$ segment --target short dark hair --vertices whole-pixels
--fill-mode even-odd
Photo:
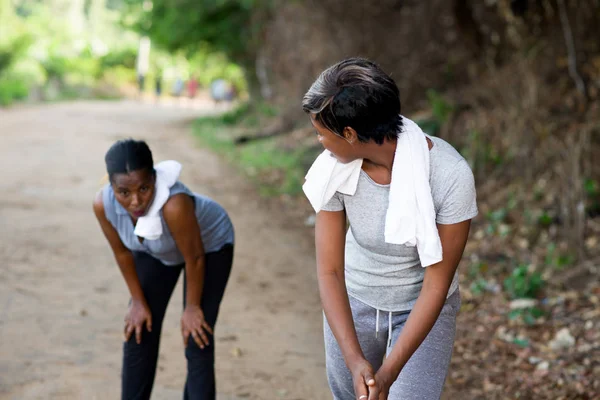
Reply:
[[[304,112],[315,114],[315,119],[322,125],[341,137],[345,127],[351,127],[356,131],[361,142],[367,142],[372,140],[379,144],[396,137],[402,128],[401,107],[399,90],[393,79],[388,75],[374,62],[361,58],[348,58],[324,70],[304,96],[302,104]]]
[[[114,174],[123,173],[129,173],[136,170],[146,170],[153,174],[155,173],[152,153],[146,142],[132,139],[124,139],[114,143],[107,152],[105,156],[106,169],[110,179],[112,182]]]

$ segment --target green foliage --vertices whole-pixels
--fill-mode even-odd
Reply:
[[[8,74],[3,75],[5,76],[0,77],[0,106],[7,106],[11,104],[15,101],[22,100],[27,97],[29,92],[29,88],[26,80],[23,79],[16,76],[12,76]]]
[[[49,80],[53,79],[61,83],[68,81],[72,84],[79,84],[83,83],[92,84],[100,73],[100,64],[98,59],[84,53],[78,57],[67,57],[54,54],[49,56],[46,60],[42,61],[41,64],[45,71]]]
[[[503,222],[508,214],[508,208],[502,208],[500,209],[488,212],[487,216],[486,214],[487,219],[491,222],[498,223]]]
[[[589,214],[600,215],[600,185],[597,180],[590,178],[585,178],[584,181],[584,190],[586,194],[588,199],[586,209]]]
[[[0,0],[0,71],[6,70],[6,64],[11,64],[10,70],[24,80],[28,87],[37,87],[46,100],[55,100],[80,94],[86,96],[99,92],[94,90],[101,80],[102,90],[112,84],[111,80],[114,76],[118,76],[117,84],[126,81],[124,67],[134,71],[139,34],[126,30],[119,23],[120,12],[114,10],[122,0],[112,1],[110,8],[105,0],[86,0],[79,2],[68,0]]]
[[[224,123],[221,117],[216,117],[212,116],[198,119],[194,125],[195,134],[203,145],[220,154],[226,154],[234,149],[233,139],[227,135],[224,130],[231,124]]]
[[[447,122],[448,118],[454,110],[454,108],[448,101],[443,98],[443,96],[436,91],[430,88],[427,92],[428,101],[431,107],[434,118],[442,125]]]
[[[468,267],[467,276],[470,282],[469,289],[473,296],[480,296],[487,292],[491,292],[494,293],[499,291],[499,287],[493,278],[489,279],[487,275],[489,267],[488,263],[485,261],[472,261]]]
[[[124,48],[112,51],[100,57],[99,61],[99,65],[101,70],[107,70],[116,67],[120,67],[127,68],[133,70],[135,69],[136,60],[137,54],[137,50],[134,48]]]
[[[491,211],[486,214],[486,218],[488,222],[486,229],[486,234],[493,235],[497,234],[503,237],[507,236],[511,231],[510,226],[505,223],[510,211],[514,210],[517,204],[515,195],[511,195],[505,207],[495,210]]]
[[[537,307],[526,307],[528,308],[517,309],[511,310],[508,314],[508,318],[511,320],[521,320],[527,325],[534,325],[538,319],[546,315],[546,313],[541,309]]]
[[[261,32],[275,4],[275,0],[184,0],[176,4],[169,0],[155,0],[151,3],[144,0],[125,0],[128,12],[124,14],[123,24],[151,38],[153,43],[171,52],[182,51],[187,57],[193,57],[199,53],[224,56],[224,59],[214,64],[205,63],[191,72],[205,87],[214,79],[222,78],[232,83],[239,92],[250,92],[259,97],[258,82],[255,71],[257,53],[262,36]],[[201,71],[202,75],[195,75]]]
[[[469,267],[468,272],[468,276],[470,279],[474,279],[481,275],[486,273],[488,269],[488,265],[486,262],[482,261],[478,261],[476,262],[472,262]]]
[[[207,0],[183,1],[175,5],[171,0],[154,0],[150,8],[144,0],[125,0],[129,7],[129,14],[134,16],[135,22],[134,27],[141,32],[147,34],[155,41],[171,51],[180,50],[194,51],[205,42],[213,49],[228,55],[232,60],[238,60],[245,57],[253,46],[252,42],[256,31],[261,28],[255,24],[252,18],[257,10],[270,7],[272,2],[268,0]]]
[[[221,122],[225,125],[235,125],[241,123],[244,118],[248,117],[251,109],[249,103],[245,103],[231,111],[224,114],[220,117]]]
[[[68,82],[71,84],[85,84],[91,86],[93,86],[100,73],[99,59],[85,56],[72,59],[67,64],[68,68],[66,77]]]
[[[0,106],[6,106],[11,104],[16,101],[24,99],[28,96],[30,85],[33,80],[29,74],[19,73],[16,69],[20,60],[27,51],[31,43],[31,37],[26,34],[15,36],[11,39],[6,39],[0,42]]]
[[[599,183],[595,180],[590,178],[586,178],[584,181],[584,189],[586,193],[589,197],[595,197],[600,195],[600,187]]]
[[[6,71],[24,55],[27,51],[33,39],[28,35],[21,35],[5,42],[0,42],[0,76],[5,71]]]
[[[471,293],[475,296],[477,296],[481,295],[488,290],[488,285],[489,287],[487,280],[483,278],[478,278],[472,282],[469,288],[470,288]]]
[[[39,86],[40,92],[48,95],[45,100],[63,98],[58,92],[71,96],[81,93],[97,93],[94,88],[100,86],[130,86],[135,84],[137,50],[140,37],[139,32],[146,32],[145,28],[136,32],[119,23],[128,19],[142,22],[146,16],[152,16],[151,10],[144,10],[143,5],[152,2],[132,0],[85,0],[78,2],[67,0],[0,0],[0,73],[12,69],[22,75],[29,86]],[[205,89],[214,79],[221,78],[231,82],[240,94],[246,91],[245,72],[221,51],[210,41],[198,41],[190,36],[189,46],[170,46],[167,50],[178,48],[185,50],[169,55],[164,49],[165,41],[153,40],[150,55],[150,69],[147,75],[147,82],[152,82],[157,74],[161,74],[166,93],[177,78],[187,80],[193,75]],[[198,31],[198,25],[193,22],[197,17],[208,22],[202,25],[211,30],[211,17],[223,14],[219,24],[229,24],[227,29],[212,34],[219,40],[231,41],[237,37],[238,42],[246,45],[250,40],[247,35],[238,33],[251,26],[238,23],[245,14],[254,14],[254,7],[261,1],[202,1],[197,4],[193,2],[176,7],[167,1],[156,0],[154,12],[168,6],[171,14],[184,19],[171,21],[164,20],[161,14],[155,28],[164,28],[167,39],[176,39],[180,28],[188,29],[182,36]],[[193,15],[197,7],[203,15]],[[191,26],[184,21],[188,16],[191,20]],[[229,21],[231,12],[235,20]],[[147,84],[146,88],[151,89],[153,85]]]
[[[554,221],[554,219],[547,211],[543,211],[539,216],[537,221],[540,226],[546,228],[550,226]]]
[[[417,124],[423,131],[424,132],[429,135],[434,136],[438,134],[441,128],[441,124],[435,119],[433,118],[429,118],[431,119],[426,119],[415,121]]]
[[[102,79],[118,87],[135,84],[136,80],[136,74],[135,70],[122,66],[115,66],[102,70]]]
[[[257,105],[259,112],[263,115],[267,117],[273,117],[277,116],[278,112],[277,108],[267,103],[261,103]]]
[[[196,121],[194,130],[201,143],[212,150],[224,156],[257,183],[262,194],[267,196],[283,194],[296,194],[300,192],[305,172],[303,160],[306,156],[307,149],[300,148],[286,151],[278,147],[274,138],[257,140],[240,146],[234,145],[234,137],[241,128],[247,128],[260,125],[261,121],[272,116],[276,111],[269,106],[244,104],[229,112],[219,116],[204,117]]]
[[[191,77],[192,76],[196,77],[202,86],[207,87],[216,79],[223,79],[232,83],[239,92],[245,92],[247,89],[246,81],[243,69],[229,60],[224,53],[220,53],[213,51],[209,45],[200,45],[190,58],[185,68],[186,71],[185,76]]]
[[[521,264],[514,269],[510,276],[505,279],[504,284],[504,288],[511,297],[515,299],[520,298],[536,298],[544,283],[539,272],[530,272],[528,265]]]
[[[506,162],[505,158],[492,143],[486,141],[484,135],[480,132],[476,130],[471,130],[468,134],[468,144],[461,149],[461,153],[469,163],[472,169],[476,172],[481,170],[485,170],[491,166],[501,166]]]
[[[301,185],[304,175],[304,171],[298,168],[300,158],[302,157],[303,149],[297,149],[289,151],[282,151],[273,140],[261,140],[242,146],[238,152],[239,159],[238,161],[248,175],[257,179],[257,183],[267,183],[262,185],[261,190],[262,194],[267,195],[289,194],[293,195],[299,193],[301,189]]]
[[[529,346],[529,340],[525,338],[522,338],[518,337],[514,339],[513,339],[512,343],[517,345],[517,346],[525,348]]]
[[[67,58],[52,55],[40,63],[46,72],[48,79],[55,79],[61,81],[64,77],[68,69],[67,62]]]
[[[575,257],[571,254],[561,254],[554,242],[548,243],[545,259],[545,265],[551,267],[561,270],[575,262]]]
[[[446,123],[449,117],[454,110],[454,107],[436,91],[430,88],[427,93],[428,100],[432,113],[432,117],[422,120],[416,121],[422,130],[426,133],[434,136],[438,134],[444,123]]]

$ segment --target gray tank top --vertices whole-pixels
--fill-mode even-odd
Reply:
[[[155,240],[144,239],[142,244],[134,233],[134,224],[128,213],[116,200],[111,184],[107,184],[103,189],[103,203],[106,217],[118,233],[125,247],[132,251],[146,252],[166,265],[178,265],[184,263],[184,259],[176,244],[164,219],[162,209],[160,213],[163,231],[161,237]],[[182,193],[187,194],[193,198],[195,203],[195,214],[199,225],[204,248],[206,253],[218,251],[226,244],[234,244],[234,229],[227,213],[220,205],[208,197],[193,193],[184,185],[180,181],[170,188],[170,196]]]

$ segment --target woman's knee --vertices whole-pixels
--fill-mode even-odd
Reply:
[[[143,332],[141,341],[138,345],[136,341],[135,334],[132,334],[128,341],[123,344],[123,353],[126,358],[131,358],[133,359],[140,358],[144,359],[156,357],[158,355],[159,347],[159,337],[153,333],[155,332]]]
[[[191,336],[188,340],[188,344],[185,350],[185,355],[188,362],[214,362],[214,338],[211,336],[209,336],[210,344],[201,348],[198,346]]]

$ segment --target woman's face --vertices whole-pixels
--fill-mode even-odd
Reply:
[[[123,173],[114,175],[111,184],[117,200],[128,212],[132,217],[136,219],[144,215],[147,211],[153,199],[155,187],[155,174],[151,171],[142,169],[133,171],[127,174]]]
[[[322,144],[324,148],[328,150],[342,163],[348,163],[360,158],[357,154],[357,147],[359,144],[357,139],[355,136],[349,139],[344,138],[338,135],[326,128],[315,119],[314,114],[311,114],[310,117],[312,124],[316,131],[318,141]]]

